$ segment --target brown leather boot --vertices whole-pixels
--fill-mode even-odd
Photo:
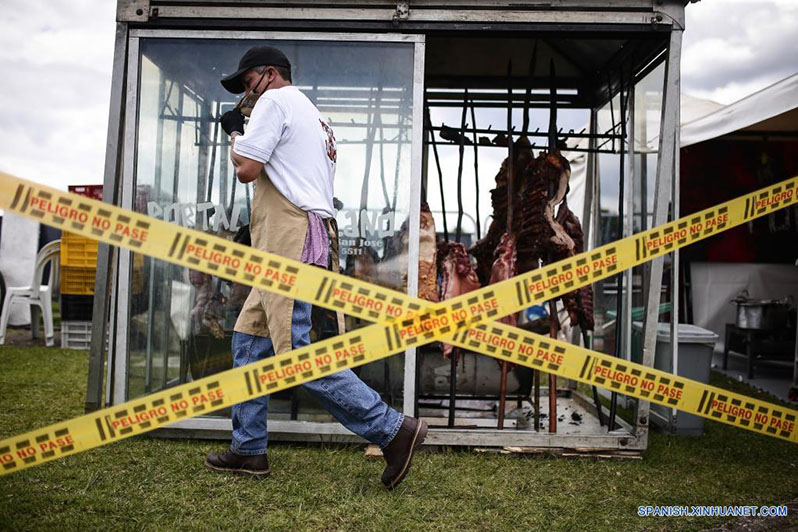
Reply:
[[[427,435],[428,427],[424,421],[407,416],[403,420],[402,425],[394,438],[383,450],[383,455],[387,463],[381,479],[383,484],[390,490],[394,489],[406,476],[410,468],[415,451],[419,449]]]
[[[270,470],[266,454],[256,455],[251,456],[237,455],[228,449],[223,453],[213,452],[208,455],[204,463],[207,468],[217,471],[236,473],[237,474],[264,478],[270,474]]]

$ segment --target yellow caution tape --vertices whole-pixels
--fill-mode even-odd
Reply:
[[[484,323],[607,277],[661,255],[796,202],[797,177],[613,243],[435,305],[407,295],[241,245],[194,230],[186,229],[114,206],[32,183],[0,172],[0,208],[36,219],[43,223],[213,275],[380,322],[249,366],[237,368],[15,437],[0,441],[0,473],[7,473],[158,428],[178,420],[202,414],[404,351],[408,347],[441,340],[484,354],[609,389],[789,441],[798,442],[796,419],[798,412],[531,333],[499,323]]]

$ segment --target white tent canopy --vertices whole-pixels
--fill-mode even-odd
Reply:
[[[568,204],[570,208],[581,219],[583,215],[586,177],[587,157],[586,152],[569,152],[564,149],[564,154],[570,161],[572,172],[569,184]],[[683,124],[697,119],[723,108],[722,104],[709,100],[697,98],[682,92],[680,102],[680,115]],[[635,152],[654,152],[658,149],[659,118],[657,112],[648,117],[651,134],[649,138],[645,139],[635,138]],[[600,124],[612,124],[610,109],[606,108],[598,111],[598,119]],[[574,147],[585,149],[589,146],[588,138],[581,138]],[[584,130],[589,129],[588,125],[584,125]]]
[[[759,139],[764,132],[795,132],[798,128],[798,72],[762,90],[727,106],[709,100],[697,98],[682,92],[680,102],[681,132],[681,148],[735,132],[737,138],[743,138],[747,132]],[[584,153],[572,152],[566,154],[572,164],[572,176],[570,182],[569,204],[574,212],[581,214],[584,198],[586,158]],[[658,130],[651,128],[653,135],[648,139],[635,139],[636,143],[635,150],[640,152],[656,149],[658,142]],[[588,146],[588,139],[583,139],[576,145],[584,149]],[[609,115],[609,110],[603,110],[598,113]],[[656,127],[659,123],[656,119],[652,125]]]
[[[735,132],[742,133],[751,132],[761,136],[761,132],[795,132],[798,128],[798,72],[762,90],[704,116],[688,122],[683,121],[681,129],[681,148]]]

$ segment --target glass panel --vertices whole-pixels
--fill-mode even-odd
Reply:
[[[598,195],[599,209],[597,225],[593,234],[593,246],[600,246],[622,238],[622,225],[619,219],[620,202],[625,202],[620,189],[621,139],[599,141],[601,151],[611,150],[615,153],[600,153],[596,155],[597,167]],[[594,284],[594,312],[595,326],[593,340],[593,349],[610,354],[616,354],[616,339],[617,289],[618,277],[614,276]],[[600,108],[597,114],[597,133],[621,135],[620,119],[620,99],[617,94],[611,102]]]
[[[639,232],[653,227],[654,203],[660,134],[661,114],[662,110],[665,66],[664,62],[637,83],[635,99],[635,143],[634,166],[634,232]],[[634,316],[634,320],[642,322],[644,318],[642,311],[645,306],[645,298],[648,284],[647,273],[651,267],[649,263],[633,269],[634,281],[633,306],[641,310]],[[673,255],[665,255],[665,262],[659,314],[659,322],[670,322],[671,282],[670,273]],[[635,355],[641,357],[642,347],[633,346]]]
[[[636,84],[630,104],[634,106],[632,154],[623,154],[623,166],[631,170],[626,176],[631,179],[631,228],[632,234],[648,229],[652,225],[663,91],[664,63],[661,63]],[[631,270],[631,308],[627,308],[629,300],[629,276],[625,274],[621,294],[623,305],[623,324],[615,322],[618,311],[618,278],[614,277],[595,284],[595,313],[596,325],[593,349],[637,362],[642,362],[642,323],[645,317],[647,287],[646,280],[647,264]],[[615,153],[598,155],[599,202],[600,208],[598,229],[593,243],[598,246],[622,238],[622,223],[619,217],[619,207],[623,201],[624,220],[629,220],[629,198],[622,195],[620,187],[621,167],[620,140],[614,142]],[[615,133],[620,134],[620,101],[618,95],[598,112],[598,132],[606,132],[615,126]],[[664,277],[660,321],[669,319],[668,272]],[[631,422],[626,409],[636,401],[621,400],[622,416]],[[626,138],[624,145],[626,150],[631,149]],[[617,336],[619,326],[623,336]],[[611,143],[604,148],[613,148]],[[628,332],[630,321],[632,330]],[[617,344],[620,339],[621,349]]]
[[[661,134],[661,117],[664,94],[665,63],[663,62],[637,84],[635,139],[635,173],[634,220],[636,232],[648,229],[654,226],[654,201],[656,188],[660,138]],[[657,316],[659,322],[670,323],[672,318],[673,286],[672,280],[673,254],[666,254],[664,258],[660,304]],[[642,298],[647,297],[651,262],[633,269],[635,284],[640,286],[641,299],[634,304],[645,308],[646,301]],[[643,323],[646,317],[642,315],[636,319],[638,325],[635,329],[633,344],[633,357],[636,362],[642,362],[643,340]],[[671,409],[652,403],[651,408],[662,416],[669,417]],[[668,219],[672,218],[672,202],[668,209]],[[665,359],[669,358],[671,354],[666,354]]]
[[[662,111],[665,65],[664,61],[635,85],[635,115],[634,176],[634,196],[633,231],[637,233],[652,228],[654,220],[654,197],[657,179],[657,163],[659,151],[660,126]],[[632,269],[633,282],[632,305],[635,310],[632,315],[632,361],[643,362],[643,325],[648,287],[648,276],[650,262]],[[668,321],[670,317],[668,289],[670,277],[667,272],[670,256],[665,256],[666,270],[662,277],[663,286],[660,298],[660,306],[659,321]]]
[[[652,227],[661,113],[663,98],[664,64],[663,62],[635,85],[634,100],[634,146],[631,172],[633,196],[632,232],[636,233]],[[607,243],[622,237],[618,220],[620,169],[620,156],[615,154],[599,154],[600,220],[595,246]],[[617,301],[617,278],[612,278],[596,284],[596,349],[611,354],[615,353],[615,328],[614,323]],[[645,277],[648,266],[644,265],[633,269],[632,276],[632,332],[631,359],[639,362],[642,358],[642,349],[639,339],[639,327],[633,324],[643,322],[644,317],[646,290]],[[599,110],[598,117],[598,131],[603,132],[612,127],[614,117],[616,124],[619,119],[619,100],[617,96],[613,99],[612,108],[608,105]],[[668,319],[668,273],[663,276],[663,291],[660,318],[661,322]],[[623,198],[625,210],[628,204],[627,199]]]
[[[407,282],[412,126],[413,44],[331,41],[268,41],[285,52],[293,63],[292,82],[314,102],[335,132],[338,149],[335,200],[342,249],[340,267],[343,273],[406,292]],[[249,48],[265,41],[194,39],[141,39],[141,76],[134,209],[177,224],[231,239],[250,218],[252,186],[238,183],[229,160],[229,139],[218,126],[217,118],[235,105],[236,97],[224,91],[218,80],[237,65],[240,57]],[[237,316],[249,288],[134,254],[130,309],[129,399],[231,368],[230,341]],[[354,370],[396,408],[400,408],[404,357],[396,356]],[[302,392],[286,391],[270,403],[275,418],[331,419]],[[347,316],[347,331],[366,325]],[[314,339],[322,332],[315,326]]]
[[[634,187],[634,233],[650,228],[653,218],[654,196],[659,143],[660,125],[663,96],[665,62],[663,62],[635,85],[635,110]]]

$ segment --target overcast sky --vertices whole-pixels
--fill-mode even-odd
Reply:
[[[0,36],[0,170],[61,188],[69,184],[102,183],[114,35],[115,1],[111,0],[2,0],[3,18]],[[693,95],[728,104],[798,71],[798,0],[704,0],[688,6],[682,68],[683,90]]]

